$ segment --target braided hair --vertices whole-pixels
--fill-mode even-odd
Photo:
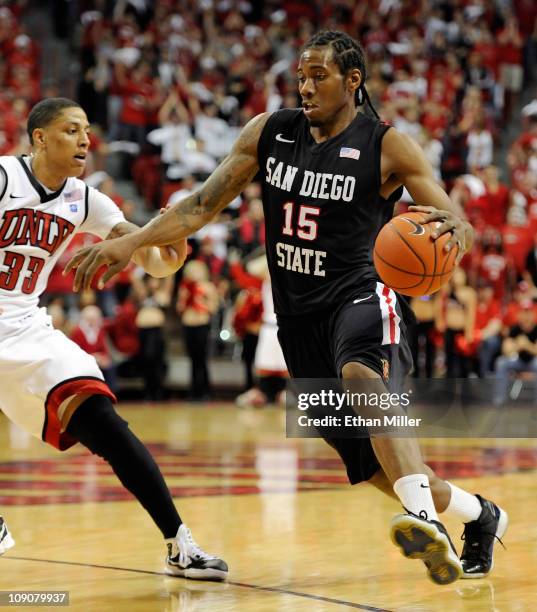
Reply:
[[[365,82],[367,77],[367,70],[365,52],[359,43],[350,36],[342,31],[328,30],[322,30],[311,37],[303,47],[303,51],[313,47],[321,47],[328,46],[332,48],[334,62],[338,65],[340,72],[344,75],[350,70],[356,68],[360,70],[362,77],[362,81],[355,93],[355,102],[356,106],[367,104],[377,119],[381,119],[372,104],[365,86]]]

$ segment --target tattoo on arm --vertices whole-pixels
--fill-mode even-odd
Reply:
[[[114,226],[110,232],[105,239],[114,239],[133,232],[139,229],[139,226],[127,221],[121,222]]]
[[[243,190],[250,182],[257,172],[257,161],[253,162],[251,158],[243,155],[229,155],[207,180],[200,191],[182,201],[172,209],[178,221],[181,228],[189,230],[196,227],[201,220],[204,225],[206,221],[195,217],[211,217],[221,210]]]

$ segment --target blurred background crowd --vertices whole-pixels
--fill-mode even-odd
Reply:
[[[448,285],[436,295],[411,301],[419,322],[413,344],[417,376],[485,377],[495,373],[502,386],[513,371],[537,371],[537,10],[534,0],[262,0],[56,0],[45,7],[27,0],[0,1],[0,154],[22,154],[30,149],[24,128],[27,111],[42,97],[62,94],[80,101],[92,124],[92,147],[85,180],[111,197],[131,221],[142,223],[198,187],[230,149],[241,127],[256,114],[299,105],[295,72],[301,45],[320,27],[344,30],[362,42],[368,56],[368,92],[382,120],[415,138],[424,149],[438,180],[467,213],[476,230],[476,245]],[[231,387],[259,390],[255,369],[256,342],[269,306],[263,301],[264,272],[259,273],[264,241],[263,214],[259,184],[254,182],[212,223],[189,240],[190,253],[187,265],[174,279],[151,280],[133,265],[101,290],[74,296],[71,279],[60,274],[73,252],[95,238],[81,235],[64,255],[50,281],[45,299],[59,327],[96,357],[116,391],[132,377],[142,379],[145,397],[156,400],[167,394],[167,363],[176,355],[187,355],[192,366],[188,392],[190,399],[207,399],[213,392],[209,362],[244,361],[244,375]],[[273,386],[241,398],[259,403],[275,397]],[[281,367],[260,372],[265,378],[282,378]],[[403,211],[411,198],[405,193],[398,209]]]

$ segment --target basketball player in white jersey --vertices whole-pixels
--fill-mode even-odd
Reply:
[[[171,574],[197,579],[225,580],[228,569],[224,561],[206,553],[195,544],[189,529],[183,524],[159,469],[149,452],[113,408],[114,395],[106,384],[94,358],[82,350],[59,331],[54,330],[46,310],[38,307],[39,296],[45,290],[48,275],[76,232],[89,232],[102,238],[122,236],[138,228],[127,221],[112,200],[77,178],[83,173],[89,146],[89,124],[85,113],[77,103],[62,97],[42,100],[30,112],[27,127],[33,153],[28,157],[0,156],[0,379],[0,408],[8,418],[25,430],[62,451],[79,442],[108,462],[122,483],[142,504],[162,532],[167,545],[166,570]],[[169,248],[143,248],[134,253],[133,260],[153,276],[162,277],[173,273],[183,265],[186,254],[186,242],[182,239]],[[6,534],[4,549],[11,543]]]
[[[0,517],[0,556],[8,550],[13,547],[15,543],[8,529],[3,517]]]

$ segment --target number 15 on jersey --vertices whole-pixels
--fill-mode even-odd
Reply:
[[[326,256],[326,251],[315,250],[310,248],[305,248],[284,243],[279,241],[276,245],[277,265],[287,270],[304,274],[318,276],[326,276],[323,267],[323,261]],[[283,205],[284,217],[284,224],[282,230],[282,235],[291,237],[296,235],[300,240],[313,241],[318,237],[318,222],[317,218],[320,214],[320,207],[305,205],[296,205],[290,200]],[[295,211],[298,207],[298,212],[295,219]]]
[[[320,208],[314,206],[300,205],[299,208],[296,232],[297,237],[310,241],[315,240],[317,236],[318,222],[313,217],[317,217],[320,213]],[[290,201],[284,204],[283,208],[285,212],[285,219],[282,231],[283,235],[294,236],[293,219],[293,214],[295,207],[295,203]]]

